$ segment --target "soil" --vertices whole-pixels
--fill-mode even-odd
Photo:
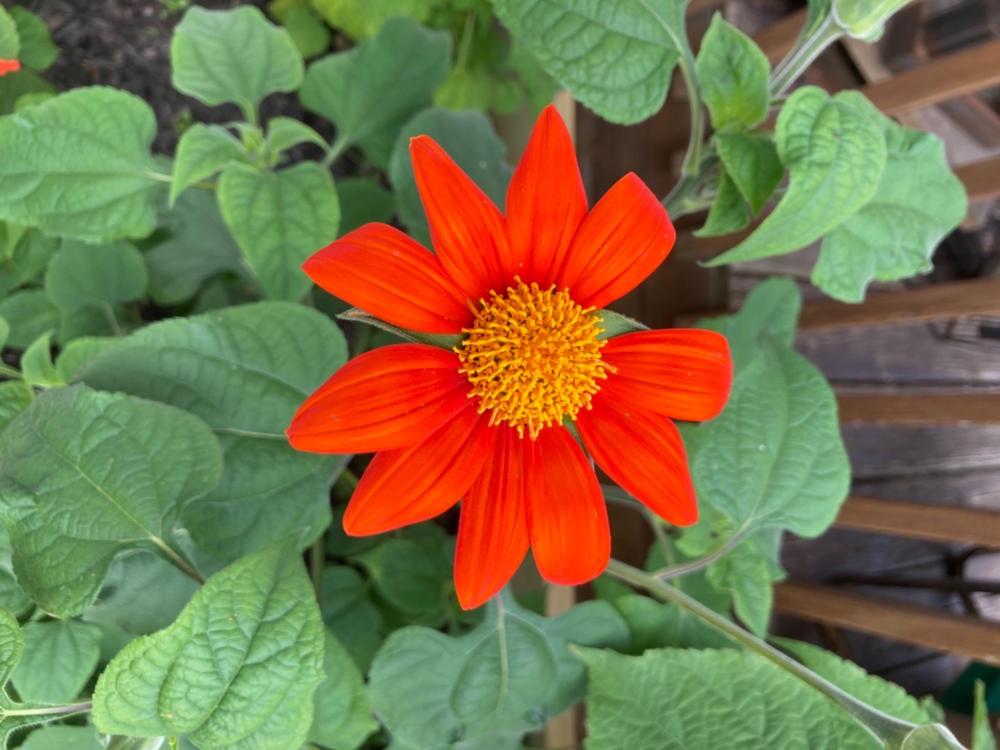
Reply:
[[[173,154],[180,131],[189,118],[208,123],[223,123],[242,118],[236,106],[208,107],[172,88],[170,81],[170,41],[173,30],[182,17],[184,9],[170,10],[179,0],[22,0],[18,2],[0,0],[5,8],[20,4],[43,18],[61,54],[44,76],[60,91],[82,86],[105,85],[126,90],[148,101],[156,114],[158,129],[153,152]],[[301,106],[296,96],[276,94],[267,98],[262,106],[262,121],[279,114],[302,119]],[[211,9],[225,9],[241,5],[255,5],[265,12],[266,0],[255,0],[238,3],[233,0],[203,0],[195,4]],[[333,132],[329,124],[307,116],[305,120],[329,137]]]

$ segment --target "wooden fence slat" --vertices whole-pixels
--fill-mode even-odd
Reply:
[[[957,393],[928,393],[914,394],[899,392],[895,393],[860,393],[837,394],[840,422],[887,422],[899,425],[928,425],[960,423],[1000,425],[1000,393],[961,392]]]
[[[786,55],[792,48],[805,23],[807,16],[807,9],[802,9],[783,18],[761,30],[752,37],[765,54],[770,62],[774,63]]]
[[[959,542],[1000,548],[1000,512],[981,508],[937,505],[857,496],[850,496],[843,505],[835,522],[837,527],[931,541]]]
[[[829,586],[800,583],[783,583],[774,588],[774,611],[808,620],[847,628],[941,651],[959,654],[987,664],[1000,666],[1000,623],[955,614],[923,606],[871,596]]]
[[[955,174],[963,183],[967,191],[970,203],[976,203],[983,202],[1000,197],[1000,154],[993,157],[959,167],[955,169]]]
[[[941,320],[974,315],[1000,315],[1000,278],[985,278],[976,280],[926,285],[897,292],[872,293],[862,304],[849,304],[830,299],[815,300],[804,304],[799,322],[799,330],[825,330],[850,327],[913,323],[931,320]]]
[[[962,95],[975,92],[1000,83],[1000,40],[995,40],[945,57],[941,57],[912,70],[904,72],[882,82],[874,83],[860,89],[879,109],[890,116],[924,107]]]

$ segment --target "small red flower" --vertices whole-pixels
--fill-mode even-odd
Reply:
[[[463,336],[455,351],[419,344],[399,344],[364,353],[344,366],[301,405],[286,434],[299,450],[334,453],[377,452],[354,493],[343,520],[350,535],[375,534],[433,518],[463,498],[453,574],[461,606],[475,608],[496,593],[514,574],[530,546],[541,575],[555,583],[578,584],[600,575],[609,560],[610,538],[604,498],[588,458],[565,423],[571,420],[591,456],[608,475],[662,518],[679,526],[696,522],[697,508],[682,441],[671,419],[704,420],[718,415],[728,398],[733,369],[726,339],[704,329],[643,331],[602,340],[599,310],[633,289],[663,261],[674,244],[675,231],[662,205],[634,173],[621,178],[589,211],[570,136],[553,106],[543,112],[507,190],[506,217],[433,140],[425,136],[412,139],[410,149],[417,184],[429,220],[434,254],[392,226],[372,223],[359,228],[314,254],[302,267],[325,290],[397,326],[423,332]]]
[[[21,66],[18,60],[12,60],[0,59],[0,76],[13,72],[20,71]]]

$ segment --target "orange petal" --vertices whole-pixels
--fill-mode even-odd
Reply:
[[[615,400],[647,408],[657,413],[681,420],[696,421],[711,419],[719,414],[727,401],[731,387],[733,366],[726,338],[714,331],[695,329],[671,329],[635,332],[611,338],[601,350],[602,359],[617,369],[602,385],[602,391],[613,395]]]
[[[513,277],[513,261],[508,244],[504,218],[490,199],[446,153],[434,140],[427,136],[419,136],[410,140],[410,153],[417,185],[428,220],[434,249],[443,267],[458,286],[470,297],[477,300],[486,296],[489,290],[503,291]]]
[[[14,58],[14,60],[0,59],[0,76],[13,72],[19,71],[21,68],[20,62]]]
[[[286,432],[293,447],[300,450],[328,453],[368,452],[398,448],[418,442],[468,405],[469,382],[458,370],[460,364],[455,353],[440,348],[415,344],[401,344],[380,348],[363,354],[347,363],[311,395],[300,407]]]
[[[555,283],[560,287],[569,287],[573,299],[584,307],[592,306],[601,309],[636,287],[666,258],[673,246],[676,235],[674,228],[663,206],[644,183],[632,172],[618,181],[597,203],[584,220],[573,240],[561,272]]]
[[[499,426],[496,447],[462,502],[455,557],[454,578],[459,601],[463,609],[473,609],[487,601],[507,583],[522,562],[529,545],[524,494],[526,477],[524,449],[527,441],[520,439],[513,428]]]
[[[687,464],[685,450],[678,431],[670,419],[661,415],[617,401],[602,389],[592,400],[592,409],[578,412],[576,426],[590,454],[601,468],[617,483],[660,517],[673,524],[683,526],[695,523],[698,515],[695,494]]]
[[[467,401],[467,406],[418,444],[402,449],[377,453],[359,483],[346,510],[343,522],[345,532],[354,536],[377,534],[435,517],[454,505],[477,477],[495,444],[496,429],[488,425],[489,415],[478,414],[472,401]]]
[[[512,177],[506,196],[506,212],[507,230],[514,261],[514,271],[527,281],[536,281],[544,288],[554,281],[574,235],[587,213],[587,201],[570,134],[554,106],[549,104],[538,118],[528,145]]]
[[[437,258],[425,248],[398,230],[385,224],[370,223],[351,232],[315,253],[303,265],[303,269],[317,284],[330,293],[394,325],[413,330],[431,333],[457,333],[473,319],[464,294],[447,276]]]
[[[610,553],[610,535],[606,507],[597,479],[583,451],[565,427],[542,429],[536,440],[530,442],[530,453],[526,489],[528,524],[533,554],[540,573],[547,581],[569,585],[579,584],[596,578],[606,568]]]

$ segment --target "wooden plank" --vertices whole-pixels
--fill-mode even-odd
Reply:
[[[963,616],[923,606],[871,596],[824,585],[797,583],[783,583],[774,588],[774,611],[804,619],[885,637],[941,651],[959,654],[987,664],[1000,666],[1000,623]]]
[[[851,496],[844,504],[835,522],[835,526],[870,532],[883,533],[910,538],[949,542],[962,542],[990,547],[1000,548],[1000,512],[983,509],[880,499],[860,496]]]
[[[931,386],[957,389],[965,386],[984,385],[1000,383],[1000,345],[978,337],[978,319],[969,319],[955,326],[951,336],[943,339],[941,332],[945,324],[939,324],[932,327],[925,323],[868,328],[862,327],[806,332],[798,336],[795,343],[796,349],[816,365],[830,381],[838,385],[858,385],[903,384],[910,386]]]
[[[955,173],[965,186],[971,203],[985,202],[1000,197],[1000,154],[993,157],[956,168]]]
[[[785,17],[762,30],[753,36],[754,40],[773,64],[785,56],[792,48],[805,23],[807,16],[807,9],[803,9]]]
[[[959,423],[989,425],[1000,425],[1000,393],[961,392],[957,393],[917,393],[896,392],[892,393],[839,393],[837,398],[841,422],[887,423],[909,425],[930,425]]]
[[[912,70],[901,73],[890,79],[868,85],[861,90],[876,106],[888,115],[895,115],[924,107],[962,95],[975,92],[1000,83],[1000,40],[996,40],[935,60]]]
[[[899,480],[905,477],[917,478],[932,473],[940,475],[954,475],[972,472],[992,472],[1000,468],[1000,425],[867,423],[863,422],[843,422],[841,432],[851,460],[852,478],[869,482],[876,481]],[[911,497],[901,492],[892,494],[896,497]]]
[[[804,304],[799,322],[799,330],[814,330],[950,319],[972,315],[1000,315],[1000,277],[939,284],[929,284],[899,292],[871,294],[864,303],[853,305],[829,299],[817,300]]]

